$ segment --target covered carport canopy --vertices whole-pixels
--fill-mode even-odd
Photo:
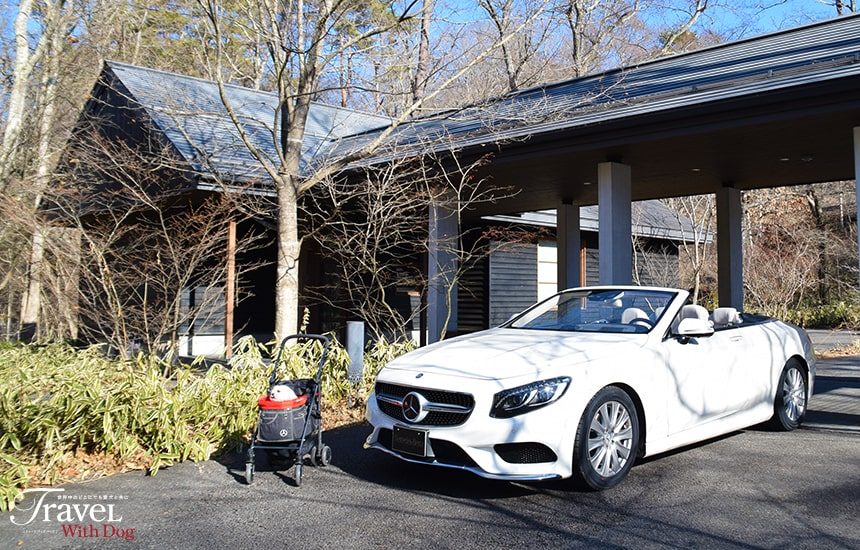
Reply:
[[[741,264],[741,190],[854,179],[860,149],[860,15],[844,17],[511,94],[477,105],[414,121],[397,129],[390,141],[391,147],[366,162],[375,163],[403,157],[406,152],[455,151],[464,159],[492,152],[492,160],[482,168],[495,184],[515,190],[517,195],[477,209],[475,216],[553,208],[559,209],[559,286],[578,286],[578,206],[600,203],[600,283],[629,283],[631,278],[630,201],[716,192],[717,198],[719,304],[742,309],[743,287]],[[431,216],[431,240],[448,238],[460,231],[451,218],[438,211]],[[451,269],[454,258],[440,249],[435,255],[431,241],[430,277]],[[344,139],[332,151],[339,155],[375,137],[372,132]],[[434,334],[434,315],[442,315],[430,292],[430,334]]]

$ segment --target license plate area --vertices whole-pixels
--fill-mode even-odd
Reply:
[[[394,425],[392,437],[392,450],[421,457],[427,457],[428,437],[428,431],[411,429]]]

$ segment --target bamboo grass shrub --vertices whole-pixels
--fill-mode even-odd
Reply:
[[[151,475],[162,467],[186,460],[207,460],[216,451],[230,449],[249,434],[257,418],[256,400],[266,391],[270,367],[265,359],[273,353],[273,344],[259,344],[249,337],[240,340],[229,366],[215,365],[201,373],[188,366],[170,366],[155,358],[141,355],[128,361],[106,359],[97,347],[78,351],[65,345],[0,347],[0,509],[9,510],[26,486],[35,482],[52,483],[57,480],[59,462],[73,452],[102,453],[122,460],[142,457]],[[409,344],[378,343],[365,353],[365,376],[355,388],[347,379],[348,356],[344,347],[333,341],[323,377],[323,399],[345,405],[346,397],[367,397],[376,374],[387,361],[412,348]],[[317,342],[288,347],[279,369],[279,378],[310,378],[314,374],[321,349]]]

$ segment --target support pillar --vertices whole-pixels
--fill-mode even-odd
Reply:
[[[854,127],[853,132],[854,160],[855,178],[855,189],[857,200],[855,204],[860,205],[860,127]],[[856,214],[858,223],[858,228],[860,228],[860,207],[858,205]],[[860,230],[858,230],[858,250],[860,250]],[[860,277],[860,271],[858,271],[858,277]]]
[[[225,305],[225,355],[228,359],[232,356],[232,352],[234,335],[234,313],[235,291],[235,278],[236,270],[235,266],[236,244],[236,222],[231,220],[228,224],[228,228],[226,258]]]
[[[743,278],[742,195],[741,190],[726,186],[719,189],[716,193],[717,221],[718,283],[718,301],[720,307],[733,307],[741,311],[743,310]]]
[[[557,267],[558,271],[557,282],[557,291],[582,286],[580,270],[581,237],[580,226],[580,207],[568,202],[560,204],[557,210]]]
[[[443,335],[457,330],[457,286],[455,279],[458,267],[458,254],[460,231],[458,216],[441,205],[431,205],[429,215],[428,248],[427,333],[427,343],[439,342]]]
[[[632,285],[632,260],[631,183],[631,171],[630,166],[614,162],[606,162],[598,164],[599,270],[599,280],[601,285]]]

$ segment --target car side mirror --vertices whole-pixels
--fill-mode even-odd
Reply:
[[[680,321],[675,334],[684,338],[701,337],[706,337],[711,336],[714,332],[713,324],[710,320],[693,318],[687,318]]]

